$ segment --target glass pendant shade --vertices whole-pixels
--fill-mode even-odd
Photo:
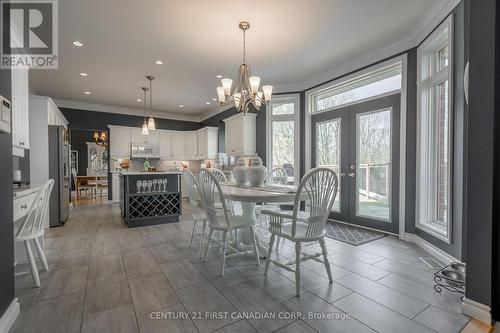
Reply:
[[[263,90],[265,100],[267,101],[271,101],[272,96],[272,92],[273,88],[271,85],[267,85],[262,87],[262,92]]]
[[[149,135],[148,124],[147,125],[146,121],[144,121],[142,129],[142,133],[140,134],[147,136]]]
[[[229,96],[231,91],[232,81],[232,79],[225,78],[221,80],[221,81],[225,96]]]
[[[257,76],[253,76],[249,78],[249,81],[252,94],[256,94],[258,91],[259,86],[261,78]]]
[[[224,88],[222,87],[217,87],[217,89],[218,99],[220,103],[224,103],[226,98],[225,99]]]
[[[148,130],[152,130],[152,131],[156,130],[154,118],[152,117],[150,117],[148,121],[148,127],[147,125]]]

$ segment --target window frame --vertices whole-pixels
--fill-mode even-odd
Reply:
[[[273,150],[272,133],[272,124],[276,121],[294,121],[294,184],[299,184],[301,172],[300,163],[300,94],[284,94],[282,95],[273,95],[271,100],[266,107],[266,157],[268,173],[270,174],[273,168],[272,163]],[[273,104],[278,102],[281,103],[286,102],[290,102],[294,104],[294,114],[276,115],[272,115]]]
[[[452,241],[453,211],[453,142],[454,138],[453,121],[453,89],[454,85],[453,78],[454,49],[453,40],[453,15],[449,15],[417,49],[417,149],[416,182],[416,227],[450,245]],[[438,118],[439,114],[439,86],[448,80],[448,139],[447,146],[448,152],[447,185],[448,189],[447,196],[447,221],[446,225],[437,219],[437,200],[439,193],[437,181],[438,163],[438,154],[439,147],[437,143],[439,136]],[[448,44],[448,65],[440,69],[439,58],[439,52]]]

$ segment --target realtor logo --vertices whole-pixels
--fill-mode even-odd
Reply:
[[[1,57],[0,68],[5,69],[33,68],[38,69],[58,69],[58,5],[56,0],[30,1],[15,0],[13,1],[1,1],[1,16],[2,20],[1,29]]]

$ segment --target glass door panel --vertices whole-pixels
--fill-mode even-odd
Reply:
[[[340,212],[341,190],[342,185],[341,184],[342,180],[340,176],[341,170],[341,119],[339,118],[317,123],[316,128],[316,158],[318,167],[324,167],[332,169],[335,172],[339,179],[339,187],[332,211],[336,212]]]
[[[355,195],[356,209],[356,215],[390,222],[391,216],[391,155],[391,109],[376,111],[357,114],[356,119],[356,191]]]

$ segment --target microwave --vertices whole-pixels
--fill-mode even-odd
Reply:
[[[160,158],[160,148],[158,144],[150,143],[132,143],[131,146],[131,158]]]

